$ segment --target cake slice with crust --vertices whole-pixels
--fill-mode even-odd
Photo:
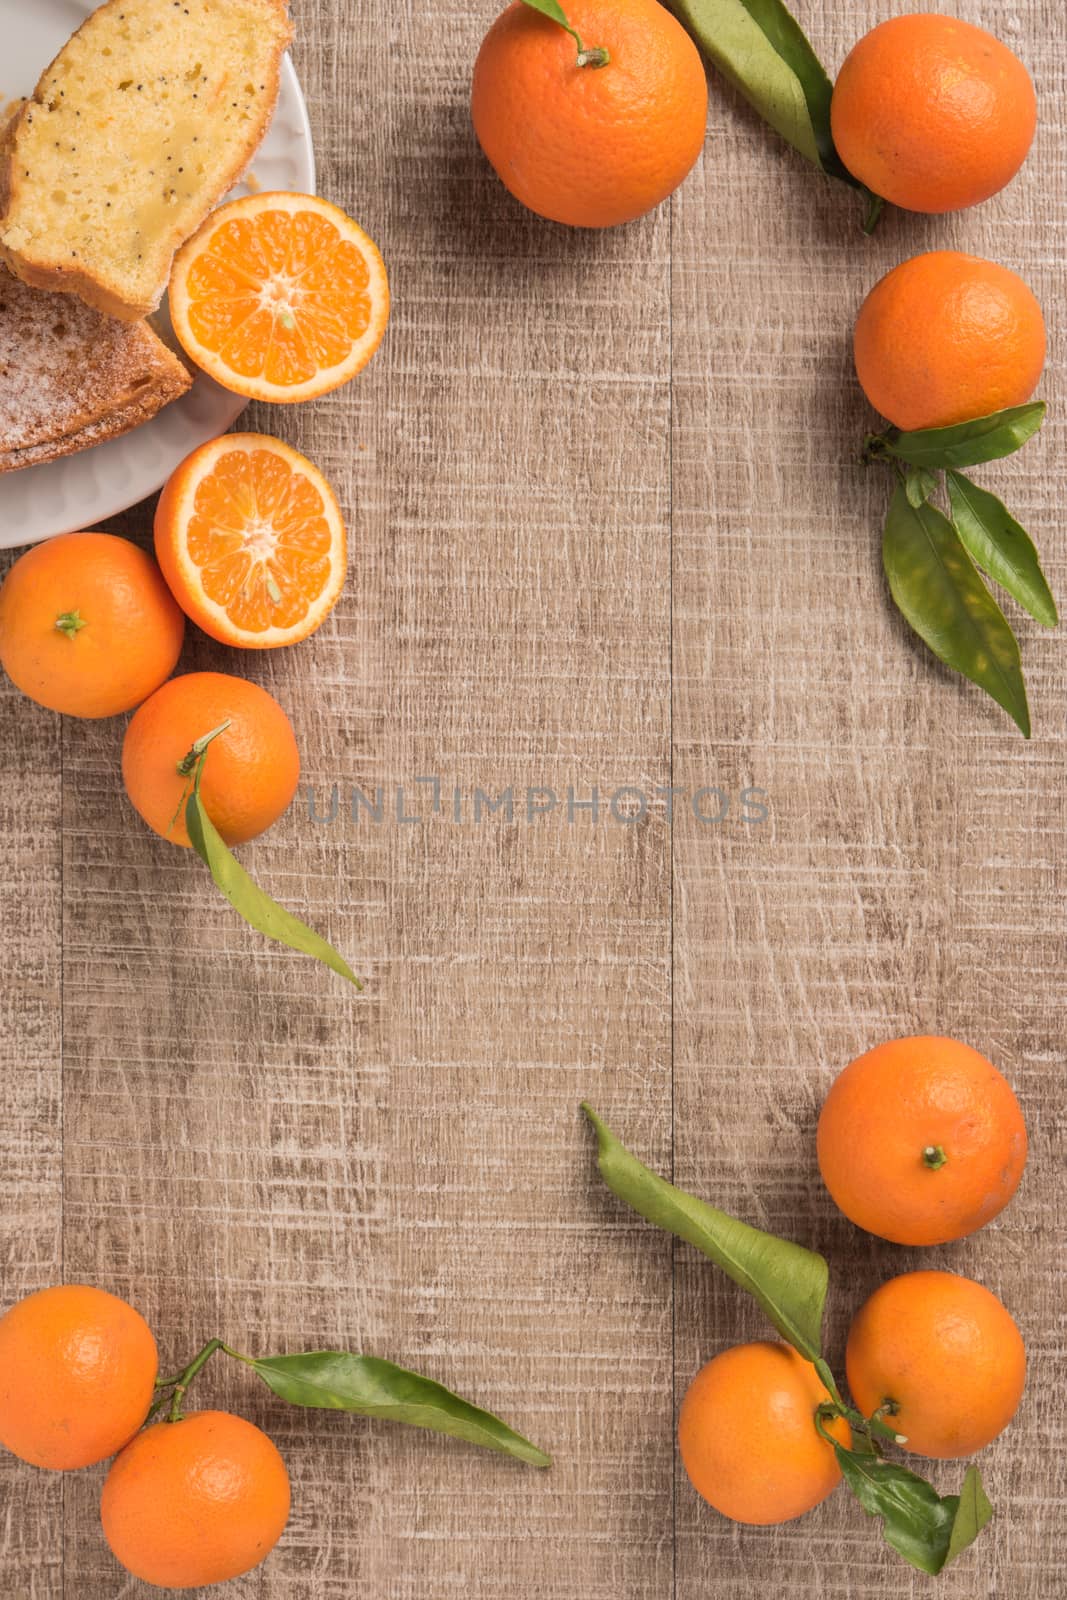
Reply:
[[[25,285],[0,268],[0,473],[50,461],[122,434],[150,419],[191,387],[191,374],[145,322],[132,324],[114,320],[68,296],[51,294]]]
[[[286,0],[106,0],[70,39],[8,126],[0,153],[0,257],[22,281],[47,290],[69,292],[114,317],[135,321],[157,308],[167,285],[173,255],[244,171],[266,132],[277,98],[282,57],[292,35]]]

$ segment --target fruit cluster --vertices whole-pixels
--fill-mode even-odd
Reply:
[[[698,0],[610,0],[515,0],[487,33],[474,70],[471,109],[478,140],[504,183],[533,212],[569,226],[608,227],[640,216],[675,191],[703,149],[708,95],[697,43],[798,151],[866,196],[870,229],[886,202],[931,214],[973,205],[999,191],[1023,165],[1035,131],[1037,98],[1023,63],[986,31],[935,13],[887,21],[856,44],[833,87],[781,0],[746,9],[740,44],[710,29]],[[253,925],[355,978],[338,953],[257,890],[226,848],[257,835],[289,806],[300,774],[295,737],[283,709],[259,686],[215,672],[171,679],[188,619],[234,648],[277,648],[309,636],[339,598],[347,564],[343,518],[330,486],[306,458],[266,435],[234,435],[201,447],[166,485],[155,518],[156,563],[135,545],[98,532],[73,533],[23,555],[0,588],[0,663],[29,698],[71,716],[106,717],[137,709],[126,732],[121,768],[131,802],[154,831],[201,854],[219,887]],[[783,1340],[720,1352],[695,1376],[679,1412],[679,1450],[693,1486],[714,1508],[742,1523],[775,1524],[808,1512],[844,1477],[895,1549],[920,1570],[938,1572],[979,1534],[992,1512],[973,1467],[960,1494],[946,1497],[883,1454],[886,1440],[933,1458],[959,1458],[990,1443],[1015,1415],[1026,1375],[1022,1338],[1008,1311],[985,1287],[947,1271],[906,1272],[880,1287],[854,1317],[847,1344],[848,1405],[822,1353],[821,1322],[829,1272],[821,1256],[740,1223],[651,1174],[592,1113],[606,1183],[643,1216],[697,1246],[754,1296]],[[147,1582],[181,1588],[232,1578],[258,1564],[280,1536],[289,1512],[289,1475],[271,1440],[245,1420],[222,1412],[182,1413],[187,1388],[217,1351],[246,1363],[284,1400],[417,1423],[543,1466],[549,1459],[501,1422],[419,1375],[339,1351],[251,1360],[214,1338],[176,1377],[159,1379],[155,1339],[134,1307],[95,1288],[67,1285],[28,1296],[0,1319],[0,1441],[28,1462],[65,1471],[114,1457],[101,1498],[103,1532],[120,1562]],[[853,347],[860,385],[890,426],[865,449],[897,475],[883,551],[893,599],[940,657],[981,685],[1030,732],[1017,644],[978,568],[1048,624],[1057,614],[1032,545],[998,500],[966,479],[962,469],[1009,454],[1037,431],[1044,408],[1028,404],[1045,362],[1045,321],[1030,289],[1006,268],[955,251],[932,251],[899,265],[871,290],[857,317]],[[176,257],[170,300],[178,338],[200,367],[241,395],[285,403],[322,395],[359,372],[382,339],[390,306],[385,271],[373,242],[335,207],[305,196],[257,195],[220,209]],[[901,1245],[924,1246],[960,1239],[986,1224],[1012,1197],[1026,1163],[1026,1131],[1012,1090],[984,1057],[948,1039],[901,1039],[858,1058],[835,1082],[818,1123],[818,1163],[833,1200],[859,1226]],[[944,471],[950,516],[935,507]]]
[[[693,0],[576,0],[514,0],[490,28],[475,64],[471,103],[475,133],[501,181],[530,211],[563,224],[600,228],[630,220],[664,201],[681,183],[703,150],[707,100],[697,46],[799,152],[867,197],[870,232],[886,203],[917,212],[941,215],[986,201],[1011,181],[1027,158],[1036,130],[1037,100],[1027,67],[991,33],[957,18],[932,13],[898,16],[875,27],[854,46],[833,85],[783,0],[713,5]],[[900,479],[884,532],[883,562],[892,598],[915,631],[941,660],[982,687],[1030,737],[1030,717],[1017,640],[982,574],[996,582],[1044,626],[1055,625],[1057,611],[1031,542],[1000,500],[962,475],[961,469],[1008,454],[1037,430],[1044,407],[1032,406],[1019,430],[1017,412],[1031,399],[1045,363],[1046,335],[1041,307],[1023,280],[1002,266],[955,250],[933,250],[899,265],[872,288],[855,321],[855,364],[861,388],[891,429],[869,443],[863,459],[889,462]],[[948,517],[936,505],[941,469],[947,469]]]
[[[241,1354],[218,1338],[211,1339],[186,1367],[172,1376],[159,1377],[156,1339],[134,1306],[93,1286],[71,1285],[45,1289],[25,1297],[0,1318],[0,1444],[36,1467],[64,1471],[85,1468],[114,1457],[103,1486],[100,1511],[104,1535],[116,1559],[137,1577],[160,1587],[185,1588],[221,1582],[247,1572],[265,1559],[283,1532],[290,1510],[290,1481],[282,1457],[267,1435],[239,1415],[213,1410],[184,1413],[189,1388],[219,1352],[249,1367],[283,1402],[388,1419],[448,1435],[541,1468],[551,1459],[500,1419],[422,1375],[377,1358],[330,1350],[255,1359]]]
[[[76,1470],[115,1457],[104,1483],[100,1509],[104,1535],[116,1558],[133,1574],[160,1587],[188,1587],[234,1578],[264,1560],[284,1530],[290,1510],[290,1484],[285,1464],[271,1440],[253,1424],[226,1412],[206,1411],[142,1428],[159,1391],[157,1344],[143,1316],[125,1301],[94,1287],[75,1285],[45,1289],[19,1302],[0,1321],[0,1443],[27,1462],[51,1470]]]
[[[257,888],[229,854],[228,846],[251,840],[281,817],[296,793],[300,768],[296,739],[285,711],[264,688],[235,675],[199,671],[170,679],[182,651],[187,617],[212,638],[237,649],[273,649],[300,642],[322,625],[342,593],[347,565],[346,530],[337,497],[317,467],[288,445],[264,434],[234,434],[207,442],[177,467],[159,498],[154,523],[155,560],[129,541],[94,530],[68,534],[33,547],[13,564],[0,588],[0,663],[23,694],[51,710],[78,717],[106,718],[137,709],[124,736],[122,774],[129,801],[152,829],[176,845],[196,848],[229,901],[257,929],[323,960],[358,986],[358,980],[336,951]],[[176,331],[188,354],[217,381],[249,398],[291,403],[326,394],[362,371],[383,338],[390,305],[385,269],[375,245],[357,224],[328,202],[309,196],[266,193],[235,200],[217,210],[175,258],[169,293]]]
[[[884,1458],[883,1440],[932,1459],[960,1459],[988,1445],[1011,1421],[1022,1397],[1026,1363],[1022,1336],[1002,1301],[978,1282],[944,1270],[913,1271],[891,1279],[874,1292],[851,1321],[845,1367],[854,1405],[846,1404],[821,1349],[821,1322],[829,1272],[822,1256],[745,1225],[656,1177],[622,1146],[600,1119],[585,1107],[598,1133],[600,1171],[613,1192],[646,1218],[702,1250],[755,1298],[786,1343],[760,1342],[732,1347],[715,1356],[692,1380],[680,1408],[677,1441],[692,1486],[718,1512],[738,1522],[764,1526],[791,1520],[813,1509],[845,1478],[867,1512],[882,1519],[886,1541],[919,1570],[936,1574],[975,1539],[993,1514],[975,1467],[969,1468],[962,1493],[944,1498],[908,1468]],[[911,1247],[962,1239],[988,1223],[1011,1200],[1024,1172],[1028,1141],[1019,1105],[1008,1083],[986,1058],[957,1040],[913,1036],[881,1045],[854,1060],[834,1082],[818,1120],[817,1148],[820,1170],[832,1198],[851,1221],[877,1236]]]

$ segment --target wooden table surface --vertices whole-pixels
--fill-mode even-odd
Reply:
[[[994,26],[1033,68],[1044,120],[1024,175],[991,204],[945,220],[896,214],[867,242],[850,193],[818,178],[714,80],[705,157],[670,204],[635,225],[601,234],[565,231],[521,212],[481,160],[466,111],[471,61],[497,6],[295,0],[296,62],[309,98],[323,193],[357,215],[384,249],[396,303],[385,347],[356,384],[316,405],[250,415],[312,456],[337,486],[352,527],[346,596],[316,638],[286,653],[237,656],[191,633],[181,666],[248,673],[277,694],[297,726],[306,785],[286,818],[242,856],[263,884],[353,955],[369,980],[365,995],[251,933],[226,909],[197,862],[148,833],[125,800],[117,772],[124,721],[65,722],[1,688],[0,1238],[4,1304],[51,1281],[91,1281],[132,1299],[150,1320],[170,1369],[216,1333],[255,1354],[341,1345],[415,1365],[501,1413],[556,1456],[545,1474],[415,1430],[285,1408],[234,1363],[209,1367],[197,1392],[266,1426],[287,1457],[295,1490],[290,1528],[265,1566],[225,1591],[235,1600],[740,1600],[752,1596],[1041,1600],[1061,1594],[1065,1477],[1063,1203],[1064,639],[1018,617],[1036,730],[1028,745],[989,700],[936,666],[890,610],[878,560],[886,481],[854,460],[870,417],[851,373],[848,332],[863,293],[890,265],[926,247],[960,246],[1021,270],[1049,314],[1051,421],[1021,458],[986,470],[1042,545],[1052,586],[1064,598],[1065,46],[1060,6],[1044,0],[999,10],[962,0],[959,14]],[[730,1211],[829,1253],[834,1358],[853,1309],[884,1278],[922,1263],[972,1273],[1002,1296],[1023,1327],[1031,1362],[1027,1397],[1010,1431],[981,1457],[997,1522],[936,1585],[899,1562],[845,1491],[802,1520],[767,1532],[728,1524],[695,1498],[675,1460],[675,1406],[699,1363],[765,1324],[712,1265],[627,1213],[596,1178],[583,1096],[647,1162]],[[1019,1091],[1031,1133],[1030,1170],[1010,1210],[974,1239],[913,1253],[866,1238],[837,1214],[816,1175],[813,1126],[829,1081],[856,1052],[916,1030],[957,1034],[990,1055]],[[111,1562],[95,1514],[103,1470],[51,1476],[0,1457],[0,1590],[18,1600],[105,1600],[154,1594]],[[806,0],[796,7],[830,71],[887,6]],[[608,802],[624,786],[651,797],[641,820],[616,821]],[[384,821],[351,820],[349,794],[382,786]],[[511,787],[517,811],[472,818],[473,794]],[[689,797],[716,788],[730,801],[722,822],[697,821]],[[743,820],[744,787],[765,791],[766,821]],[[556,810],[527,818],[527,789],[555,791]],[[147,540],[150,506],[113,525]],[[963,1470],[946,1462],[931,1474],[947,1493]],[[601,815],[567,807],[598,789]]]

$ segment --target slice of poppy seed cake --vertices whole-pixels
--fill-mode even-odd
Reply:
[[[292,35],[286,0],[106,0],[71,38],[7,128],[0,157],[0,257],[21,280],[42,289],[71,292],[99,310],[125,320],[137,320],[157,307],[167,286],[173,255],[244,171],[268,128],[278,94],[281,59]]]

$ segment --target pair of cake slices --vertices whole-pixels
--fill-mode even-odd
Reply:
[[[192,374],[145,320],[163,299],[174,255],[243,173],[267,130],[278,96],[282,57],[292,35],[286,0],[105,0],[87,19],[43,74],[32,97],[17,108],[0,141],[0,473],[55,459],[128,432],[190,388]]]

